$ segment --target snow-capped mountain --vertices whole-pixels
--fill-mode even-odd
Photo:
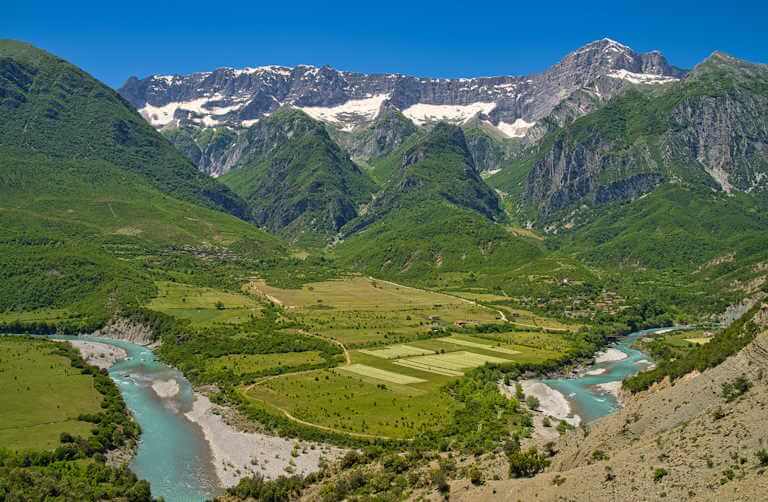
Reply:
[[[578,94],[569,111],[570,115],[590,112],[595,104],[610,98],[629,84],[656,85],[674,81],[684,76],[684,72],[670,65],[660,52],[638,53],[621,43],[608,39],[603,39],[583,46],[546,71],[537,75],[447,79],[422,78],[397,74],[364,74],[302,65],[294,67],[272,66],[239,69],[225,68],[187,75],[157,75],[142,79],[131,77],[119,91],[154,127],[161,128],[188,125],[203,127],[225,126],[233,128],[249,127],[262,117],[285,105],[299,108],[314,118],[348,131],[370,124],[378,115],[383,105],[395,107],[418,126],[441,120],[459,124],[476,116],[495,127],[506,137],[525,137],[540,120],[551,114],[558,105]]]

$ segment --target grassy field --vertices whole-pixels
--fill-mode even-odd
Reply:
[[[515,337],[513,333],[502,333],[493,338],[464,335],[454,335],[376,348],[351,350],[352,365],[326,370],[320,370],[270,379],[248,388],[243,388],[246,398],[273,413],[287,413],[296,419],[340,432],[395,438],[411,438],[420,432],[434,430],[442,425],[457,404],[443,390],[446,385],[463,376],[465,371],[488,363],[541,362],[558,357],[567,349],[564,338],[557,343],[562,351],[541,348],[533,347],[536,338],[523,338],[530,345],[521,345],[503,342],[502,337]],[[544,341],[548,334],[534,333]]]
[[[444,294],[407,287],[379,280],[362,277],[350,277],[345,279],[305,284],[301,289],[283,289],[269,286],[262,281],[255,281],[249,284],[248,290],[285,307],[286,311],[294,314],[311,331],[339,341],[350,347],[407,342],[422,337],[429,336],[433,329],[463,321],[482,323],[499,322],[497,312],[492,309],[475,305],[470,301]]]
[[[323,362],[323,359],[318,351],[307,351],[303,352],[295,352],[271,354],[233,354],[219,357],[209,361],[209,366],[216,370],[232,369],[236,374],[241,375],[262,372],[276,368],[289,368],[296,367],[308,364],[318,364]]]
[[[699,346],[704,345],[710,342],[713,336],[712,331],[702,330],[684,330],[652,336],[640,339],[637,344],[640,349],[646,351],[656,359],[677,359],[685,356]]]
[[[435,429],[446,421],[451,411],[451,402],[446,396],[439,392],[435,383],[427,381],[406,385],[354,373],[346,369],[321,370],[278,378],[256,386],[246,393],[248,399],[261,403],[273,412],[286,411],[296,418],[341,432],[365,434],[395,438],[409,438],[422,431]]]
[[[261,314],[261,308],[259,302],[249,296],[210,288],[181,284],[165,281],[157,282],[159,293],[148,305],[150,309],[168,314],[179,318],[188,319],[197,325],[208,325],[219,323],[239,324]]]
[[[78,369],[72,368],[67,358],[51,354],[53,342],[42,340],[32,340],[13,337],[0,337],[0,381],[3,391],[0,395],[0,445],[12,449],[48,449],[58,446],[61,432],[88,437],[92,424],[76,420],[80,414],[100,412],[101,395],[94,389],[92,376],[82,375]]]

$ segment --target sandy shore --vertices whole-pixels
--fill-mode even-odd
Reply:
[[[595,357],[595,362],[600,363],[618,361],[625,359],[629,356],[621,351],[617,349],[613,348],[609,348],[605,350],[597,353]]]
[[[78,349],[83,358],[87,363],[102,369],[108,369],[116,362],[127,357],[126,351],[120,348],[104,343],[81,340],[70,340],[67,342]]]
[[[579,415],[573,415],[569,402],[562,393],[541,382],[530,380],[525,380],[520,382],[526,396],[535,396],[539,401],[539,410],[545,415],[561,420],[565,421],[575,426],[581,422]]]
[[[226,423],[221,414],[222,410],[203,395],[197,393],[192,410],[186,414],[187,418],[200,425],[213,453],[216,472],[223,486],[233,486],[243,477],[259,474],[268,479],[274,479],[281,475],[301,474],[305,475],[319,470],[321,458],[331,459],[341,454],[342,450],[324,445],[270,436],[263,434],[241,432]]]
[[[153,390],[159,397],[164,399],[171,398],[177,395],[180,391],[180,387],[177,381],[173,379],[162,381],[155,381],[151,386]]]

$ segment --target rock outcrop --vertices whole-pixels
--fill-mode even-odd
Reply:
[[[140,345],[151,345],[157,341],[155,336],[150,327],[135,321],[129,319],[117,317],[112,319],[102,328],[92,333],[92,336],[121,340]]]

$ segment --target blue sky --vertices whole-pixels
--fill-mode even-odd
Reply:
[[[661,50],[674,65],[690,67],[717,49],[751,61],[768,63],[768,2],[655,1],[521,2],[376,1],[267,1],[126,1],[116,2],[4,0],[0,12],[0,37],[24,40],[64,57],[112,86],[120,86],[128,76],[197,72],[223,66],[326,64],[345,70],[367,72],[392,72],[439,77],[521,74],[541,71],[568,52],[592,40],[610,36],[640,51]]]

